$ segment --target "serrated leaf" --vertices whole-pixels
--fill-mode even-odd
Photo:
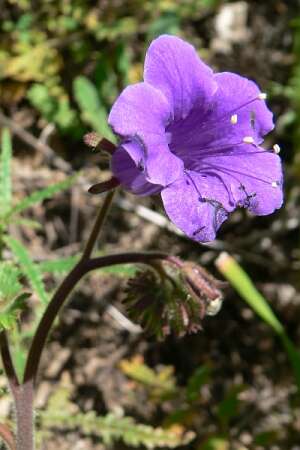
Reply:
[[[39,263],[39,268],[42,273],[53,273],[53,274],[57,273],[59,274],[67,272],[71,270],[78,261],[80,257],[78,256],[71,256],[69,257],[56,259],[45,261]]]
[[[8,330],[12,328],[14,326],[15,322],[15,317],[5,313],[0,313],[0,330]]]
[[[18,279],[19,275],[19,271],[17,267],[16,267],[10,262],[6,261],[4,262],[0,262],[0,298],[1,302],[6,302],[11,300],[22,288],[21,284],[20,284]]]
[[[136,423],[134,419],[130,417],[121,417],[114,414],[110,413],[105,416],[97,416],[93,411],[85,414],[71,414],[64,412],[63,408],[56,411],[46,411],[41,413],[42,422],[44,427],[51,427],[80,429],[85,433],[89,435],[92,433],[96,435],[101,436],[105,444],[109,445],[121,439],[129,446],[136,447],[143,445],[148,449],[159,448],[175,448],[183,445],[187,445],[195,436],[193,432],[185,432],[183,427],[176,425],[168,429],[157,428],[147,425]]]
[[[23,274],[25,275],[33,290],[36,293],[40,300],[44,305],[48,303],[48,295],[45,289],[44,284],[42,279],[42,275],[37,264],[32,261],[26,249],[21,242],[15,239],[10,236],[5,236],[4,240],[7,245],[11,250],[19,264]]]
[[[4,214],[10,209],[11,205],[12,196],[11,175],[11,169],[12,149],[11,138],[9,130],[5,127],[2,132],[1,145],[0,173],[0,190],[1,194],[0,213]]]
[[[27,299],[32,294],[26,293],[20,293],[17,297],[6,306],[6,308],[0,312],[0,329],[2,328],[1,327],[7,330],[13,328],[17,320],[20,313],[24,308],[25,306],[25,302]]]
[[[39,230],[42,228],[42,224],[41,223],[34,220],[29,219],[20,217],[15,219],[14,222],[15,225],[20,225],[29,228],[37,230]]]
[[[13,327],[19,315],[19,312],[23,309],[25,301],[29,295],[21,292],[22,287],[18,279],[20,273],[17,267],[16,267],[10,262],[6,261],[4,262],[0,262],[0,328],[9,329]]]
[[[74,184],[75,180],[78,175],[73,176],[68,178],[62,181],[55,184],[51,185],[44,189],[39,190],[34,192],[30,195],[26,197],[14,206],[9,213],[9,216],[19,213],[36,204],[46,199],[52,198],[55,194],[60,192],[69,188]]]

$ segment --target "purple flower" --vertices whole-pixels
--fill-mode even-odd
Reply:
[[[119,147],[112,156],[112,172],[125,188],[138,195],[160,194],[166,211],[170,219],[192,239],[203,242],[213,240],[218,229],[236,207],[244,207],[258,215],[268,215],[282,205],[282,170],[277,145],[272,152],[262,148],[263,136],[273,129],[272,113],[268,109],[264,101],[265,97],[254,82],[233,73],[215,73],[201,60],[191,45],[174,36],[163,35],[152,42],[146,54],[143,82],[127,87],[116,100],[109,115],[109,124],[120,139]]]

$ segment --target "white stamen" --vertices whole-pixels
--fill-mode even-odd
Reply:
[[[278,186],[278,182],[274,181],[271,183],[272,187],[277,188]]]
[[[247,136],[243,138],[243,142],[249,144],[253,144],[254,142],[254,141],[253,137],[249,136]]]
[[[281,149],[280,150],[280,146],[277,144],[276,143],[273,147],[274,152],[277,154],[279,154]]]
[[[238,118],[237,114],[233,114],[231,117],[230,121],[232,122],[230,123],[234,125],[237,124],[238,120]]]
[[[265,93],[259,93],[258,95],[258,99],[262,100],[266,100],[267,98],[267,94]]]
[[[219,297],[209,302],[206,309],[206,315],[213,316],[217,314],[220,310],[222,306],[223,300],[221,297]]]

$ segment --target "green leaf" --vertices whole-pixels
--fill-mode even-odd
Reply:
[[[107,123],[107,112],[105,107],[101,102],[98,91],[92,82],[87,78],[83,76],[79,76],[75,78],[73,85],[74,96],[80,108],[83,121],[89,125],[96,131],[107,138],[114,140],[114,136],[109,127]]]
[[[36,109],[50,122],[52,122],[57,108],[57,103],[55,99],[50,95],[49,88],[42,84],[38,83],[34,83],[27,91],[27,97]]]
[[[42,225],[41,223],[34,220],[21,217],[14,219],[14,224],[16,225],[20,225],[29,228],[33,229],[38,230],[42,229]]]
[[[263,446],[263,448],[265,448],[273,444],[277,444],[275,443],[278,442],[279,438],[278,433],[279,435],[278,430],[269,430],[271,431],[266,431],[258,433],[255,437],[254,439],[254,443],[259,446]]]
[[[175,426],[169,429],[157,428],[147,425],[136,423],[133,418],[120,416],[110,413],[105,416],[97,416],[93,411],[85,414],[71,414],[64,411],[65,407],[55,411],[46,411],[41,413],[43,427],[47,427],[81,429],[86,435],[94,434],[102,437],[105,444],[110,445],[114,442],[122,439],[124,443],[131,447],[139,447],[142,445],[148,449],[161,448],[175,448],[183,445],[187,445],[194,437],[194,432],[184,432],[183,428],[179,426]]]
[[[171,366],[165,366],[156,371],[146,365],[140,357],[136,356],[129,360],[125,359],[121,361],[120,366],[121,370],[129,377],[138,382],[151,389],[151,394],[157,398],[163,399],[171,397],[177,392],[176,381],[174,377],[174,368]]]
[[[71,132],[74,138],[78,135],[78,138],[84,132],[83,128],[79,122],[77,115],[77,111],[71,107],[70,100],[67,93],[61,86],[56,90],[56,94],[53,96],[53,89],[49,86],[39,83],[35,83],[27,90],[27,97],[31,103],[49,123],[55,123],[62,133],[66,133]]]
[[[11,170],[12,148],[11,139],[9,130],[5,127],[2,132],[1,147],[0,172],[0,187],[1,197],[0,210],[1,214],[6,213],[10,209],[11,205],[12,196],[11,175]]]
[[[273,312],[267,301],[255,287],[247,273],[242,268],[228,253],[222,253],[216,262],[216,265],[219,270],[251,308],[256,312],[258,316],[278,334],[286,351],[293,369],[299,392],[300,390],[300,354],[288,337],[283,326]]]
[[[201,387],[206,384],[208,383],[210,376],[211,372],[211,368],[208,366],[203,366],[198,368],[197,368],[190,378],[188,380],[186,390],[186,397],[188,402],[192,402],[196,401],[199,397]]]
[[[217,262],[217,267],[228,280],[241,296],[262,319],[273,328],[276,333],[283,333],[283,326],[277,318],[269,305],[262,295],[257,290],[249,277],[241,267],[231,256],[223,253]]]
[[[42,275],[37,264],[32,261],[26,249],[21,242],[9,236],[5,236],[4,240],[7,245],[11,250],[19,264],[23,274],[25,275],[33,290],[38,296],[41,302],[45,305],[48,303],[48,295],[45,289],[44,284],[42,279]]]
[[[9,213],[9,216],[20,213],[30,207],[46,199],[52,198],[56,193],[60,192],[69,188],[73,185],[78,175],[73,176],[68,178],[62,181],[55,184],[49,186],[44,189],[33,192],[30,196],[26,197],[13,207]]]
[[[20,312],[24,309],[26,300],[30,297],[31,293],[20,293],[16,298],[7,305],[5,309],[0,312],[0,329],[2,328],[1,327],[7,330],[13,328],[19,316]]]
[[[4,262],[0,262],[0,297],[1,303],[9,302],[21,291],[22,287],[19,281],[19,269],[10,262],[6,261]]]
[[[116,265],[109,267],[105,267],[98,270],[100,270],[104,273],[113,274],[123,277],[130,277],[134,276],[139,269],[136,265],[132,264],[119,264],[121,265]]]
[[[229,450],[230,448],[230,444],[229,440],[225,437],[221,436],[213,436],[209,438],[208,438],[206,442],[198,448],[200,449],[198,450]]]
[[[80,257],[78,256],[71,256],[69,257],[63,258],[45,261],[39,263],[39,268],[40,272],[45,273],[56,273],[61,274],[70,271],[78,261]]]
[[[232,387],[222,402],[218,405],[218,409],[217,414],[223,426],[227,427],[229,425],[229,421],[233,418],[238,414],[238,409],[240,404],[239,395],[245,388],[243,385],[237,385]]]
[[[77,255],[64,258],[57,259],[40,262],[39,265],[40,271],[43,273],[55,273],[59,274],[64,273],[70,271],[79,260],[81,255]],[[138,269],[137,265],[129,264],[122,264],[118,265],[114,265],[114,266],[96,269],[104,273],[112,274],[117,275],[123,277],[130,277],[134,275]]]

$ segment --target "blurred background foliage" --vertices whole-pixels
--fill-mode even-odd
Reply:
[[[71,142],[78,141],[88,129],[93,129],[111,138],[112,134],[106,124],[106,117],[112,102],[125,85],[141,80],[142,75],[142,63],[145,50],[151,40],[162,33],[178,34],[194,42],[201,53],[210,58],[206,48],[206,27],[212,25],[211,19],[225,3],[231,3],[223,0],[185,0],[178,2],[171,0],[101,0],[97,1],[77,0],[5,0],[0,12],[0,105],[14,112],[16,108],[28,106],[33,117],[26,119],[42,130],[48,122],[54,125],[60,137],[67,136]],[[300,111],[300,18],[293,18],[288,25],[294,40],[293,57],[289,66],[290,75],[283,84],[275,78],[265,86],[273,96],[283,98],[288,104],[280,121],[282,132],[288,131],[291,139],[297,148]],[[276,6],[285,3],[271,0],[270,7],[276,14]],[[296,8],[297,2],[291,1],[285,8]],[[249,2],[250,13],[257,2]],[[205,31],[199,33],[202,26]]]
[[[239,211],[227,227],[223,247],[230,245],[246,265],[255,283],[268,282],[271,287],[285,280],[289,288],[299,290],[299,210],[300,148],[300,4],[298,0],[241,1],[205,0],[2,0],[0,10],[0,125],[11,125],[5,122],[6,117],[41,141],[46,140],[57,153],[71,162],[76,168],[85,166],[86,153],[81,139],[87,131],[94,130],[114,140],[106,121],[110,107],[120,91],[127,85],[141,80],[145,50],[153,38],[163,33],[177,34],[193,43],[201,55],[218,70],[232,70],[256,80],[269,95],[269,103],[276,116],[277,127],[267,142],[281,144],[286,174],[286,208],[273,218],[246,219]],[[129,404],[129,415],[134,416],[138,423],[118,411],[102,416],[110,408],[93,404],[86,410],[92,411],[85,424],[79,399],[90,394],[69,386],[51,395],[46,411],[40,413],[39,420],[50,430],[56,430],[58,421],[66,429],[76,429],[82,425],[82,432],[112,442],[121,438],[117,427],[125,427],[128,445],[155,446],[150,437],[157,430],[156,445],[167,447],[166,438],[173,447],[189,442],[184,436],[185,429],[197,430],[197,438],[187,448],[210,450],[299,448],[300,412],[299,399],[281,372],[267,394],[287,395],[282,407],[279,399],[271,413],[272,406],[258,409],[259,399],[253,400],[251,379],[275,368],[270,363],[288,365],[281,352],[277,355],[278,341],[260,328],[255,342],[256,328],[248,328],[252,334],[249,338],[242,326],[248,327],[249,309],[245,312],[229,302],[224,313],[226,324],[220,324],[225,336],[219,336],[219,322],[197,340],[170,344],[171,351],[160,346],[150,368],[139,353],[133,359],[120,358],[117,379],[122,378]],[[40,281],[43,272],[61,272],[74,263],[73,259],[60,260],[50,262],[51,268],[31,263],[18,243],[5,239],[19,265],[5,264],[7,288],[27,276],[32,291],[40,291],[42,297],[48,295]],[[283,305],[283,320],[293,341],[299,342],[297,306],[292,304],[291,312]],[[15,297],[15,292],[8,292],[12,307],[0,319],[7,328],[23,309],[26,298]],[[198,258],[200,248],[186,242],[174,243],[177,236],[165,243],[188,257]],[[210,266],[217,255],[208,250],[201,261]],[[117,213],[114,217],[120,225],[116,233],[128,229]],[[41,201],[50,197],[46,190],[30,199]],[[8,225],[20,218],[16,215],[0,229],[4,236]],[[248,347],[255,344],[262,346],[254,357]],[[56,193],[69,186],[68,182],[55,185]],[[24,353],[14,355],[22,369]],[[18,153],[22,145],[15,139],[14,152]],[[33,234],[21,234],[27,245]],[[152,424],[153,428],[143,428],[139,420]],[[60,235],[53,246],[66,243]],[[158,427],[176,427],[166,433]],[[23,337],[25,342],[32,334],[27,330]],[[232,356],[240,343],[242,358],[237,352]],[[290,359],[294,361],[295,355],[289,346]],[[66,414],[60,417],[62,409],[63,398]],[[149,353],[156,354],[151,341]],[[177,423],[182,424],[182,429],[176,430]],[[171,363],[163,361],[167,354]],[[233,336],[238,345],[232,346]],[[93,398],[98,395],[94,387]],[[228,5],[236,9],[226,10]]]
[[[31,106],[42,122],[54,123],[61,135],[67,135],[70,139],[79,140],[89,127],[111,138],[111,133],[106,124],[107,111],[122,88],[129,83],[135,82],[141,79],[143,54],[148,43],[156,36],[163,33],[180,34],[186,22],[192,18],[196,20],[216,6],[219,2],[215,0],[186,0],[178,3],[168,0],[126,0],[98,1],[78,0],[42,1],[10,0],[0,12],[1,25],[0,62],[0,100],[3,107],[13,108],[25,103]]]

